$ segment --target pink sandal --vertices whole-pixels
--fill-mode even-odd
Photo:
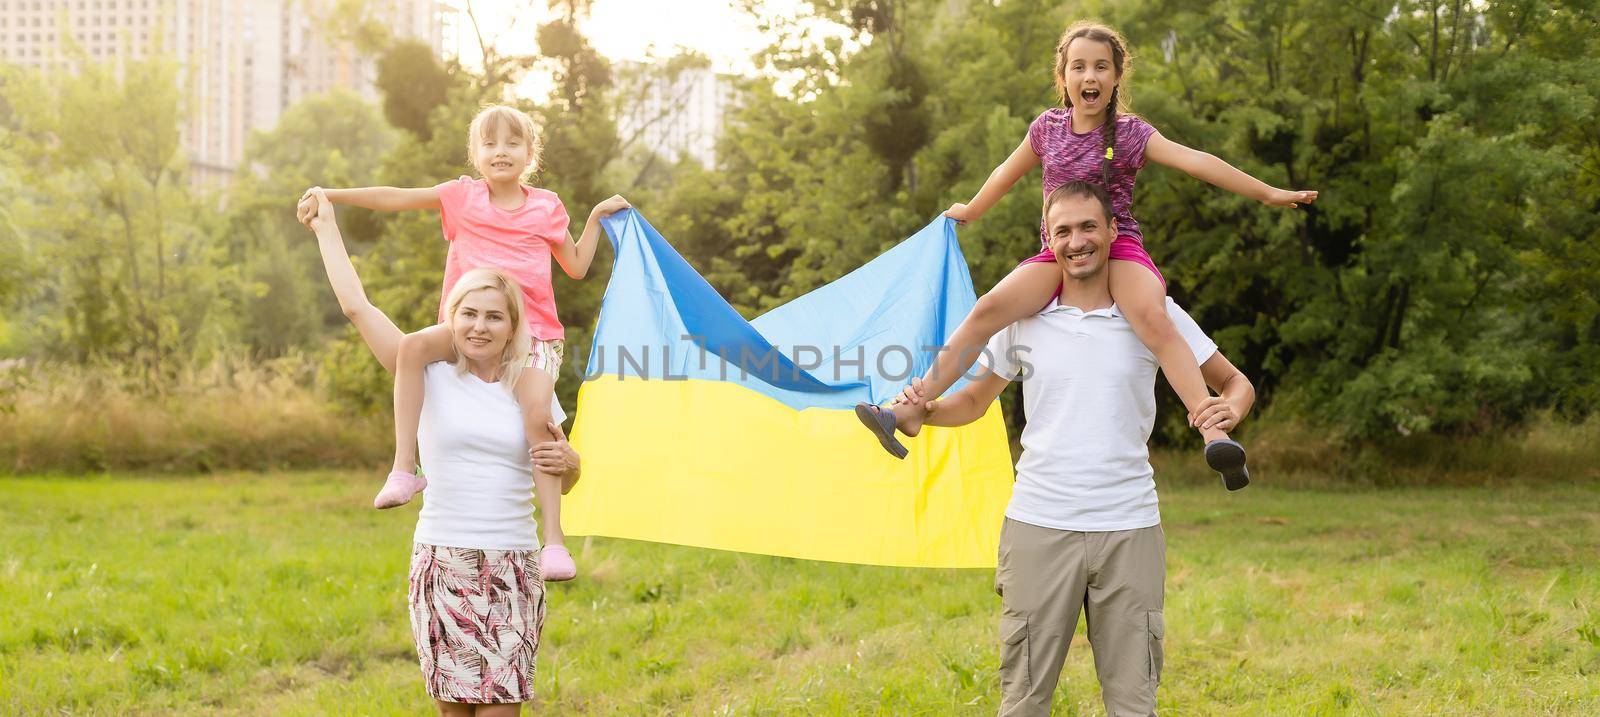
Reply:
[[[576,577],[576,567],[569,551],[564,545],[545,545],[541,550],[540,560],[541,579],[550,582],[570,581]]]
[[[406,504],[417,494],[423,491],[427,485],[427,480],[420,476],[402,471],[392,471],[388,476],[383,487],[374,499],[374,508],[379,509],[387,509]]]

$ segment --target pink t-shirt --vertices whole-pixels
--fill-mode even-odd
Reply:
[[[456,281],[468,270],[491,266],[504,271],[520,283],[524,296],[524,315],[535,340],[564,339],[564,328],[558,319],[551,281],[551,248],[566,241],[569,220],[562,203],[556,194],[547,190],[524,186],[525,201],[519,208],[512,210],[501,209],[490,202],[487,180],[462,177],[436,185],[440,201],[443,236],[450,243],[440,304],[440,322],[445,321],[445,301]]]
[[[1072,131],[1070,108],[1052,108],[1040,114],[1029,127],[1028,139],[1042,166],[1044,196],[1069,181],[1080,180],[1101,183],[1105,149],[1103,129],[1099,127],[1082,134]],[[1105,187],[1110,195],[1119,237],[1129,237],[1142,243],[1142,234],[1138,222],[1130,215],[1137,172],[1145,165],[1145,147],[1156,129],[1135,115],[1119,114],[1117,118],[1116,147],[1111,164],[1109,186]],[[1048,241],[1041,221],[1041,243],[1047,247]]]

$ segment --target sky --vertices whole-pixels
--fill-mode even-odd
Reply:
[[[770,42],[756,29],[756,20],[726,0],[595,0],[588,19],[580,26],[589,40],[601,54],[613,60],[637,60],[674,55],[679,47],[692,49],[710,58],[715,70],[742,73],[752,70],[749,56]],[[485,37],[485,41],[504,52],[524,54],[537,50],[534,35],[539,24],[554,16],[545,0],[471,0],[471,6]],[[453,43],[447,32],[445,52],[456,54],[468,66],[481,62],[481,54],[465,12],[468,0],[442,0],[446,5],[456,7],[461,24],[458,41]],[[530,75],[518,88],[518,93],[534,98],[548,91],[549,78]],[[766,13],[791,15],[801,6],[803,0],[771,0],[763,4]]]

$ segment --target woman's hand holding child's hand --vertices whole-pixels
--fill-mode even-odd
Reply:
[[[311,187],[297,204],[297,219],[311,230],[316,231],[335,222],[335,214],[332,205],[321,187]]]
[[[297,220],[309,227],[309,221],[316,212],[317,201],[313,193],[321,191],[321,187],[317,186],[313,186],[305,191],[297,202]]]

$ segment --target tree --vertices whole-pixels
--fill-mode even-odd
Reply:
[[[1325,196],[1300,219],[1263,210],[1171,173],[1155,171],[1143,184],[1138,212],[1153,220],[1147,240],[1205,325],[1223,325],[1222,336],[1245,343],[1245,364],[1268,394],[1280,388],[1300,411],[1349,435],[1371,437],[1427,430],[1484,430],[1550,400],[1533,380],[1543,352],[1527,338],[1544,332],[1528,319],[1526,296],[1516,291],[1552,237],[1593,235],[1593,223],[1540,224],[1565,213],[1543,198],[1572,196],[1571,137],[1524,130],[1537,117],[1576,116],[1580,124],[1593,116],[1577,98],[1586,78],[1580,35],[1566,35],[1561,53],[1543,52],[1535,38],[1555,29],[1539,21],[1562,13],[1594,21],[1594,9],[1537,3],[1492,5],[1438,2],[1372,3],[1349,6],[1160,3],[1138,7],[1123,27],[1131,36],[1163,38],[1161,55],[1146,58],[1135,85],[1143,110],[1168,136],[1218,153],[1273,183],[1318,186]],[[1507,82],[1512,76],[1533,80],[1511,96]],[[1528,115],[1502,110],[1531,100]]]
[[[251,170],[242,172],[230,190],[224,244],[229,248],[230,264],[239,268],[246,289],[241,299],[240,339],[256,357],[276,357],[295,347],[306,347],[328,327],[344,325],[318,268],[317,253],[304,228],[296,222],[292,208],[304,189],[315,184],[339,187],[373,185],[382,156],[396,144],[397,136],[370,103],[345,90],[305,99],[285,112],[274,129],[250,136],[243,165]],[[370,211],[351,208],[341,211],[341,225],[353,245],[374,240],[378,230]]]
[[[15,168],[11,219],[24,241],[37,250],[39,263],[61,273],[56,281],[31,284],[23,301],[28,352],[53,358],[107,359],[136,370],[151,387],[175,369],[182,358],[223,348],[234,320],[231,301],[238,273],[222,263],[222,248],[214,239],[216,212],[188,186],[178,142],[181,108],[176,65],[160,57],[126,62],[120,75],[111,66],[89,63],[79,57],[79,72],[5,69],[4,94],[14,113],[4,148],[7,166]]]
[[[378,60],[378,74],[376,83],[382,93],[384,116],[392,126],[412,132],[426,139],[432,128],[428,121],[430,112],[445,102],[452,79],[429,46],[413,39],[395,43],[386,50]]]
[[[1155,166],[1142,173],[1135,210],[1174,293],[1254,379],[1265,397],[1351,438],[1379,438],[1423,431],[1485,431],[1546,405],[1582,414],[1599,394],[1600,276],[1595,248],[1600,160],[1595,7],[1583,2],[1364,2],[1353,5],[1167,0],[1066,9],[1046,2],[970,3],[815,0],[808,16],[769,20],[774,43],[760,58],[791,90],[765,79],[750,82],[724,133],[717,170],[682,167],[653,183],[658,221],[709,279],[750,315],[839,276],[953,202],[966,200],[1023,136],[1031,118],[1054,103],[1051,75],[1056,38],[1069,21],[1096,13],[1124,32],[1138,56],[1123,95],[1169,138],[1216,154],[1272,184],[1322,189],[1322,200],[1301,212],[1284,213]],[[1036,248],[1039,188],[1034,174],[961,237],[978,289],[985,290]],[[897,61],[938,57],[940,72],[916,74]],[[818,22],[846,29],[844,41],[816,30]],[[1169,437],[1190,436],[1177,417],[1164,431]],[[1182,417],[1164,389],[1165,415]]]

